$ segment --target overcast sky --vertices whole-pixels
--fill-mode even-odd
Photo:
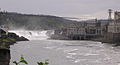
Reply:
[[[114,11],[119,10],[120,10],[120,0],[0,0],[0,7],[2,10],[6,10],[12,12],[27,13],[34,14],[38,14],[53,15],[59,16],[70,17],[79,17],[77,18],[84,17],[92,17],[103,18],[107,18],[108,13],[108,9],[110,9],[110,8],[114,10]]]

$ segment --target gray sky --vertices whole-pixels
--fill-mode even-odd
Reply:
[[[71,17],[76,17],[80,18],[81,17],[86,17],[84,18],[88,17],[89,18],[94,17],[103,18],[107,18],[108,12],[106,11],[110,8],[114,10],[114,11],[119,10],[120,10],[120,0],[0,0],[0,8],[3,10],[5,10],[13,12],[26,13],[35,14],[39,14],[54,15],[58,16]]]

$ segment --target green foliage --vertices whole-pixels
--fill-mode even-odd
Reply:
[[[48,65],[49,64],[48,61],[44,61],[46,62],[37,62],[38,65]]]
[[[10,41],[6,39],[3,39],[2,42],[4,43],[8,43]]]
[[[20,63],[26,64],[27,65],[28,63],[24,58],[22,55],[19,61],[20,62],[14,61],[12,62],[16,65],[20,65]]]
[[[16,40],[17,39],[11,38],[7,38],[7,40],[15,42]]]
[[[5,43],[11,42],[15,42],[17,40],[13,38],[9,38],[9,37],[5,39],[0,39],[0,42]]]
[[[20,63],[22,63],[28,65],[28,63],[23,56],[21,56],[19,62],[15,61],[12,62],[16,65],[20,65]],[[38,65],[48,65],[49,64],[47,59],[45,62],[37,62]]]
[[[16,42],[16,39],[7,37],[8,38],[2,39],[1,37],[0,42],[1,43],[0,46],[7,47],[9,46],[9,43],[13,43]]]
[[[15,61],[12,62],[16,65],[19,65],[19,63]]]
[[[28,62],[23,58],[25,57],[21,56],[20,61],[20,63],[28,64]]]

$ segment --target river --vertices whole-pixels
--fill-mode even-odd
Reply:
[[[85,41],[76,41],[70,40],[72,41],[62,40],[47,40],[48,37],[44,34],[46,33],[45,31],[41,32],[40,33],[36,35],[35,33],[39,33],[37,32],[39,31],[35,32],[34,31],[34,35],[32,30],[31,33],[27,34],[28,33],[27,31],[25,35],[21,33],[24,31],[19,32],[13,31],[11,32],[15,32],[20,35],[21,34],[31,39],[32,40],[28,41],[17,42],[17,44],[11,46],[10,51],[11,49],[11,61],[10,65],[13,65],[12,61],[16,60],[20,60],[19,59],[22,54],[29,63],[28,65],[37,65],[36,61],[37,62],[43,61],[48,60],[49,60],[49,65],[120,65],[120,47],[112,47],[111,45],[107,44],[102,44],[101,42]],[[28,36],[31,35],[33,35],[33,36]]]

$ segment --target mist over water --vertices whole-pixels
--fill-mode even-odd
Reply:
[[[49,38],[49,36],[47,34],[48,31],[47,30],[45,31],[38,31],[40,30],[36,31],[30,30],[32,31],[28,30],[12,30],[8,32],[13,32],[20,36],[23,36],[29,39],[30,40],[44,40]]]

